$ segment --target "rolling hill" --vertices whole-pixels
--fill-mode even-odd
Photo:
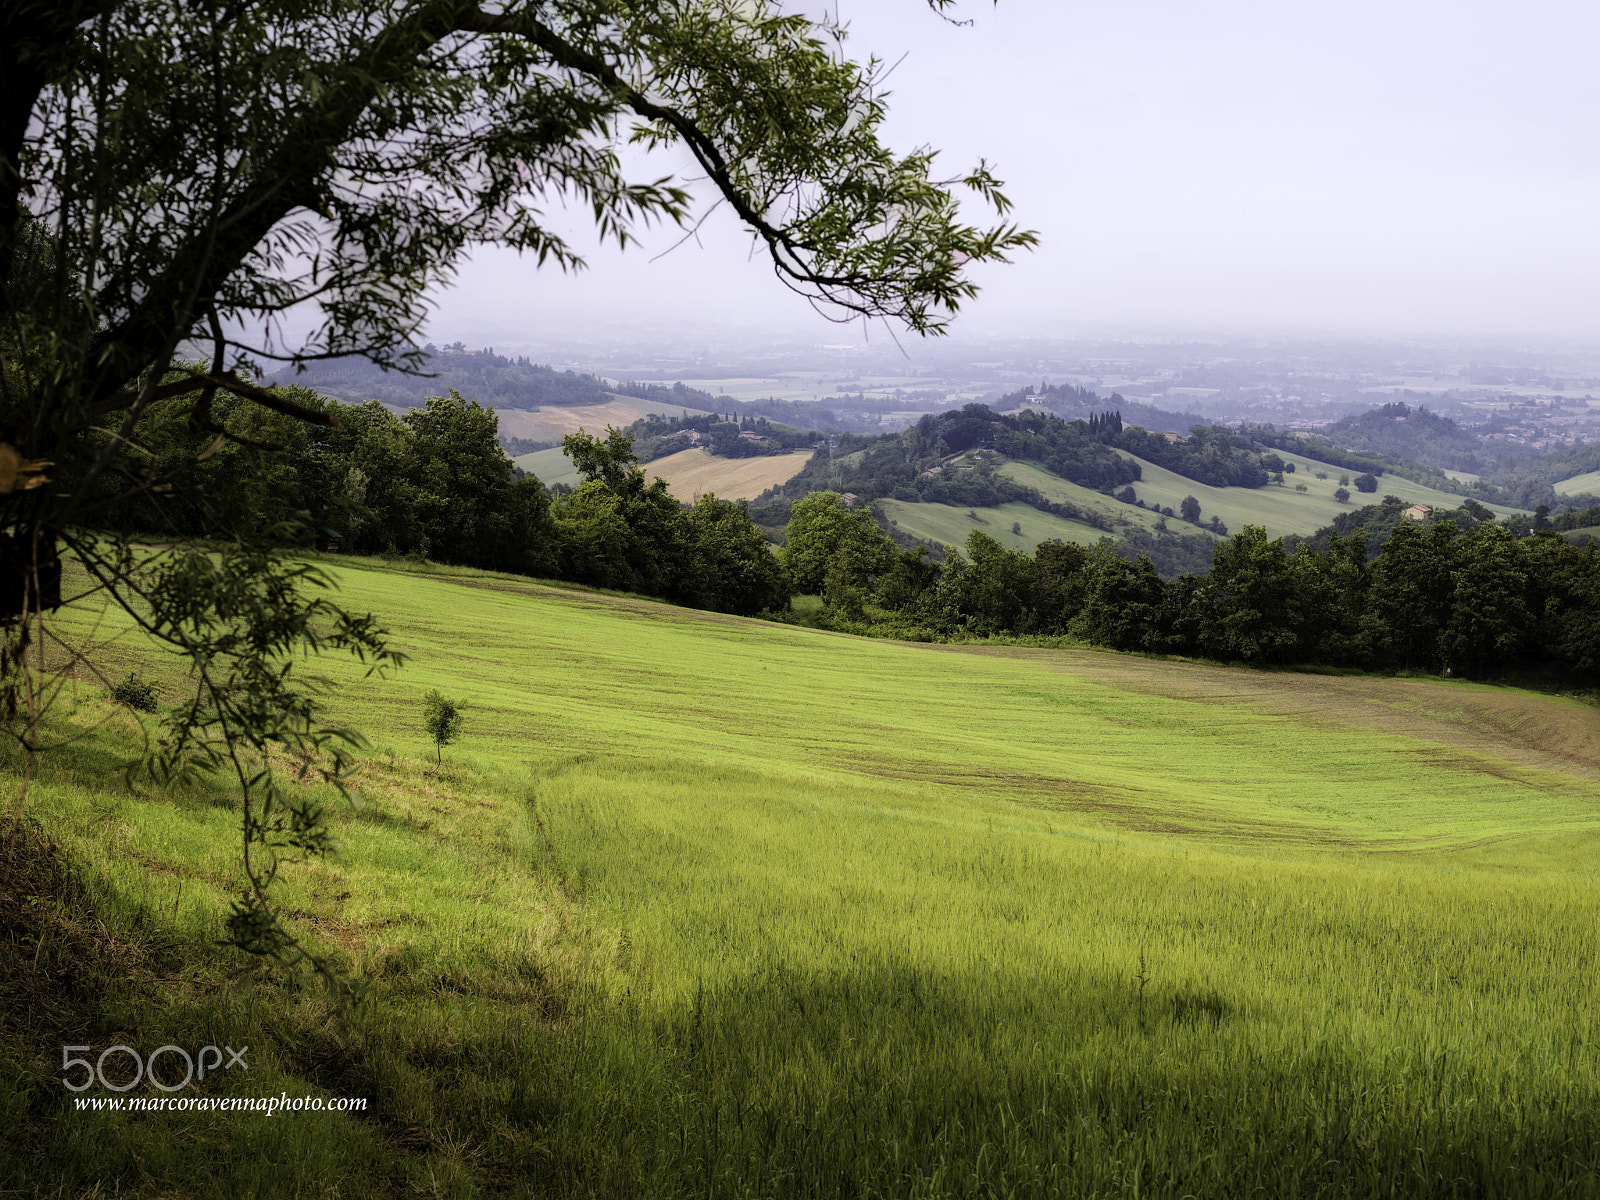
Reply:
[[[663,402],[610,394],[603,403],[540,408],[536,410],[496,408],[500,435],[534,441],[558,441],[566,435],[582,429],[596,436],[603,435],[607,426],[625,429],[641,418],[654,413],[668,413],[675,415],[684,410],[664,406]]]
[[[1093,545],[1108,534],[1087,524],[1046,513],[1021,502],[976,508],[891,500],[876,502],[898,532],[926,541],[952,547],[960,552],[972,530],[980,530],[1011,549],[1032,553],[1040,542],[1056,539],[1086,546]],[[1020,526],[1020,533],[1013,532],[1013,525]]]
[[[335,563],[346,604],[378,614],[412,662],[391,682],[340,659],[319,661],[337,718],[373,735],[360,805],[331,810],[344,847],[334,860],[285,864],[279,897],[291,922],[368,981],[363,1005],[338,1011],[321,992],[260,977],[246,991],[213,944],[233,887],[238,815],[221,780],[152,789],[104,767],[136,748],[143,719],[111,709],[98,683],[69,680],[49,730],[74,742],[39,761],[26,804],[41,826],[25,857],[5,856],[3,978],[26,982],[31,1003],[0,1008],[0,1106],[12,1131],[0,1154],[7,1189],[212,1194],[321,1194],[520,1192],[540,1196],[918,1196],[1144,1194],[1202,1197],[1435,1194],[1429,1180],[1471,1180],[1461,1194],[1580,1194],[1600,1172],[1600,1090],[1592,1007],[1600,773],[1592,708],[1570,701],[1454,682],[1259,673],[1068,650],[903,645],[709,614],[476,572]],[[249,1072],[213,1073],[190,1096],[367,1097],[367,1114],[78,1111],[60,1084],[62,1031],[87,1046],[250,1045]],[[177,700],[182,670],[127,639],[127,622],[81,606],[62,615],[65,636],[123,637],[119,653]],[[436,766],[419,717],[429,687],[469,702],[465,739]],[[33,869],[53,861],[46,834],[77,863],[77,876]]]
[[[1428,488],[1397,476],[1385,475],[1379,479],[1377,491],[1365,499],[1350,486],[1351,500],[1343,505],[1333,497],[1341,475],[1352,477],[1356,474],[1302,456],[1280,452],[1281,459],[1296,464],[1296,472],[1284,476],[1284,485],[1269,484],[1259,489],[1207,487],[1139,459],[1143,479],[1134,485],[1136,493],[1148,502],[1177,508],[1185,496],[1194,495],[1201,503],[1203,519],[1215,512],[1233,533],[1247,524],[1264,525],[1269,536],[1276,537],[1291,533],[1308,534],[1329,524],[1340,513],[1389,493],[1409,502],[1454,509],[1463,504],[1463,497]],[[1521,510],[1502,505],[1485,505],[1502,517]],[[1306,485],[1307,492],[1297,492],[1296,484]],[[1328,475],[1326,479],[1316,479],[1318,472]]]
[[[1553,487],[1557,494],[1562,496],[1589,495],[1600,495],[1600,469],[1583,473],[1554,483]]]

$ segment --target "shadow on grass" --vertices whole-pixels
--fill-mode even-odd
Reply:
[[[170,940],[158,921],[84,881],[35,827],[0,828],[0,1194],[313,1195],[835,1197],[1152,1196],[1452,1196],[1585,1194],[1600,1180],[1600,1107],[1576,1085],[1492,1075],[1487,1064],[1430,1062],[1392,1079],[1327,1046],[1260,1046],[1250,1033],[1259,1015],[1215,988],[979,964],[955,973],[882,958],[830,973],[774,967],[666,1004],[559,980],[526,953],[452,958],[449,948],[410,948],[373,963],[373,1004],[341,1015],[319,994],[272,982],[248,994],[224,987],[215,952]],[[160,1045],[251,1045],[251,1070],[199,1093],[363,1096],[371,1105],[361,1116],[79,1112],[60,1082],[60,1046],[123,1044],[146,1051]]]

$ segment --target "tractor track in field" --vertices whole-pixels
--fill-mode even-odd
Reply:
[[[1600,784],[1600,712],[1584,704],[1526,693],[1433,680],[1315,675],[1153,659],[1091,651],[1042,652],[1028,649],[961,647],[960,652],[1033,658],[1083,679],[1142,693],[1205,704],[1244,705],[1324,728],[1371,730],[1463,751],[1450,764],[1540,787],[1517,767],[1569,776]],[[1421,750],[1433,758],[1439,751]]]

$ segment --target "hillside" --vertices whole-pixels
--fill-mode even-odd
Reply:
[[[601,405],[612,401],[612,393],[596,378],[533,363],[524,357],[512,358],[495,354],[492,349],[471,350],[460,343],[440,348],[430,344],[419,354],[417,375],[384,370],[362,358],[310,361],[302,371],[284,371],[272,381],[303,386],[348,403],[359,403],[374,399],[400,408],[419,407],[428,397],[446,394],[451,387],[488,408],[529,409],[547,406]]]
[[[1334,443],[1364,453],[1408,459],[1439,469],[1473,472],[1483,472],[1488,461],[1478,438],[1449,419],[1433,413],[1422,407],[1411,407],[1402,402],[1384,405],[1361,414],[1343,418],[1318,431]]]
[[[566,435],[582,429],[594,435],[603,435],[607,425],[624,429],[645,417],[663,411],[659,403],[620,395],[608,395],[603,403],[551,407],[530,411],[499,407],[496,412],[501,437],[536,442],[557,442]]]
[[[1556,493],[1561,496],[1566,497],[1585,495],[1600,495],[1600,470],[1593,470],[1555,482],[1553,486]]]
[[[236,990],[211,945],[231,884],[236,811],[204,783],[151,791],[101,767],[130,750],[132,729],[90,685],[70,687],[54,731],[82,734],[36,777],[27,808],[82,866],[87,892],[59,911],[48,872],[0,895],[20,940],[0,942],[0,964],[35,1000],[0,1011],[0,1106],[13,1133],[0,1150],[0,1187],[179,1194],[325,1194],[517,1192],[539,1196],[1110,1194],[1192,1195],[1425,1194],[1424,1180],[1472,1179],[1475,1192],[1579,1192],[1600,1168],[1600,1120],[1587,993],[1600,900],[1587,881],[1600,834],[1593,712],[1573,702],[1457,683],[1263,674],[1074,651],[906,646],[738,619],[469,572],[416,574],[347,561],[335,569],[350,604],[379,612],[412,663],[389,684],[325,661],[339,715],[374,736],[361,807],[336,809],[341,858],[286,868],[281,898],[301,931],[341,951],[372,983],[365,1007],[336,1016],[319,993],[266,982]],[[195,1094],[369,1096],[367,1116],[74,1112],[58,1078],[64,1036],[75,1045],[249,1044],[250,1072],[207,1077]],[[471,703],[465,740],[436,768],[418,723],[421,693],[434,686]],[[118,655],[176,689],[175,667],[123,640]]]
[[[1089,547],[1109,534],[1090,525],[1044,512],[1020,502],[972,508],[885,500],[877,503],[888,520],[892,532],[961,551],[971,531],[978,528],[1011,549],[1032,553],[1040,542],[1055,539]]]
[[[710,493],[727,500],[751,500],[771,488],[782,485],[802,469],[812,456],[806,451],[783,455],[748,458],[718,458],[700,449],[691,449],[650,461],[644,468],[647,478],[662,477],[678,500],[692,504],[697,496]],[[519,456],[512,459],[519,468],[532,474],[548,487],[558,485],[575,487],[582,481],[560,446]]]
[[[1208,487],[1141,460],[1141,481],[1133,485],[1138,496],[1150,503],[1177,508],[1184,496],[1193,495],[1200,502],[1202,519],[1216,514],[1231,531],[1237,531],[1247,524],[1263,525],[1271,538],[1293,533],[1307,535],[1330,523],[1336,516],[1383,495],[1394,494],[1409,503],[1420,503],[1439,508],[1457,508],[1464,502],[1461,496],[1438,491],[1397,476],[1386,475],[1379,480],[1377,491],[1366,498],[1346,484],[1351,499],[1343,504],[1334,497],[1341,477],[1351,477],[1351,472],[1298,455],[1280,452],[1280,458],[1295,465],[1295,472],[1284,474],[1284,483],[1256,489]],[[1524,511],[1503,505],[1485,505],[1501,517]]]

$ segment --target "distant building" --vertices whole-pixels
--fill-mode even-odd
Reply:
[[[1414,504],[1402,510],[1402,516],[1407,519],[1421,522],[1426,520],[1432,511],[1431,507],[1423,504]]]
[[[854,508],[859,498],[857,494],[846,492],[841,495],[841,499],[847,507]]]
[[[1169,443],[1175,444],[1186,439],[1181,435],[1173,431],[1164,431],[1162,435]]]

